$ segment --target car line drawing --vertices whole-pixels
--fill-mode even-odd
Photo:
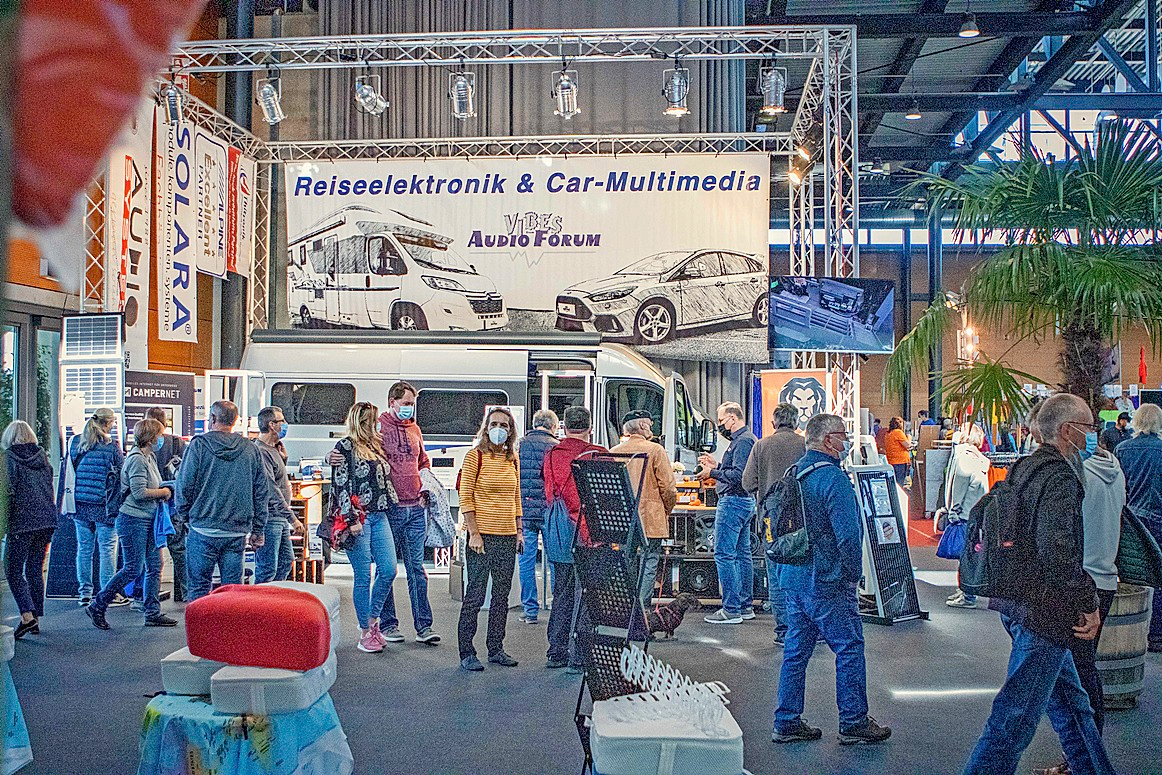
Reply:
[[[556,299],[556,329],[568,331],[597,331],[611,338],[631,338],[638,344],[658,344],[671,339],[680,330],[731,321],[747,321],[752,326],[766,328],[769,317],[769,280],[766,257],[729,250],[698,249],[655,253],[627,266],[607,277],[580,282],[562,291]]]
[[[392,209],[384,213],[363,205],[348,205],[328,215],[292,239],[288,245],[288,304],[291,315],[301,327],[313,327],[321,323],[362,328],[387,328],[401,330],[455,330],[474,331],[501,328],[509,322],[503,298],[493,283],[452,249],[452,239],[437,232],[432,224]]]

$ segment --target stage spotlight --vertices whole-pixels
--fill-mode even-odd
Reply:
[[[578,106],[578,95],[577,72],[563,69],[555,74],[557,77],[551,94],[556,101],[556,108],[553,114],[568,120],[581,112]]]
[[[687,98],[689,90],[689,70],[676,63],[675,69],[665,71],[665,77],[663,95],[667,102],[667,106],[664,111],[664,115],[678,117],[686,116],[690,112],[687,106]]]
[[[360,110],[370,115],[377,116],[381,115],[390,105],[389,101],[383,97],[380,89],[381,85],[380,76],[376,74],[357,77],[355,81],[354,94],[355,103]]]
[[[258,82],[257,100],[262,111],[264,120],[271,125],[278,124],[287,117],[281,105],[280,81],[276,76],[271,78],[263,79]]]
[[[475,104],[475,74],[466,70],[450,74],[450,86],[448,94],[452,104],[452,112],[455,119],[464,120],[477,116]]]
[[[763,103],[759,113],[769,116],[786,112],[785,101],[785,95],[787,76],[786,68],[770,67],[760,70],[759,81],[760,91],[763,98]]]
[[[181,90],[172,81],[163,86],[161,93],[161,100],[164,107],[167,123],[176,123],[181,120],[183,113],[184,98]]]

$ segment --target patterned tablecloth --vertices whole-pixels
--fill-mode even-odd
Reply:
[[[350,775],[353,771],[353,758],[329,693],[309,708],[298,712],[270,715],[237,715],[217,713],[206,697],[159,695],[150,701],[144,714],[138,775]]]

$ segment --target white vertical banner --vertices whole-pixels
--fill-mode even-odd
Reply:
[[[158,324],[159,340],[197,343],[197,298],[195,249],[193,239],[196,233],[194,161],[194,126],[187,123],[168,123],[162,108],[158,107],[156,121],[156,162],[157,180],[156,193],[159,241],[157,282],[159,303]]]
[[[195,247],[197,270],[218,277],[225,277],[227,268],[227,233],[226,222],[228,179],[227,148],[223,142],[198,127],[195,131],[194,149],[196,177],[196,199],[195,208],[197,221]]]
[[[152,207],[152,174],[154,103],[150,99],[139,106],[109,152],[105,192],[105,311],[123,312],[125,329],[125,353],[126,369],[148,370],[148,325],[150,265],[150,231]]]
[[[232,146],[228,148],[228,169],[229,181],[227,211],[226,270],[249,278],[252,270],[254,249],[255,212],[255,192],[257,168],[256,161],[243,155],[240,149]]]

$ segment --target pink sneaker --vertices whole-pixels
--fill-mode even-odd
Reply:
[[[387,645],[387,640],[379,627],[379,623],[377,622],[372,624],[369,629],[373,632],[381,650]]]
[[[384,646],[379,633],[378,627],[373,625],[364,631],[357,645],[358,649],[367,653],[379,653],[383,651]]]

